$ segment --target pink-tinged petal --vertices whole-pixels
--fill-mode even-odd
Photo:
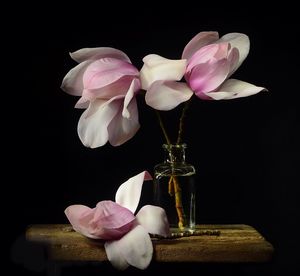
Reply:
[[[112,264],[116,267],[121,269],[125,267],[124,259],[128,264],[140,269],[146,269],[149,265],[151,261],[153,253],[153,247],[152,242],[149,235],[143,227],[138,225],[119,240],[105,243],[105,247],[108,259],[113,261]]]
[[[115,82],[112,83],[103,87],[95,89],[84,89],[82,95],[84,97],[89,100],[99,99],[108,100],[116,96],[118,96],[122,95],[125,97],[128,92],[128,91],[133,80],[133,76],[123,76]]]
[[[155,234],[165,237],[166,237],[170,236],[170,232],[169,223],[164,209],[160,207],[148,205],[142,207],[136,216],[137,223],[144,227],[148,233]]]
[[[109,141],[112,146],[117,146],[121,145],[132,138],[140,128],[136,99],[134,97],[127,108],[130,115],[130,118],[126,118],[122,116],[122,113],[120,108],[119,111],[113,119],[109,125],[108,129],[109,135]]]
[[[234,79],[228,79],[216,92],[211,92],[207,93],[208,96],[215,100],[227,99],[231,99],[250,96],[258,93],[264,90],[266,91],[267,90],[263,87],[259,87],[249,83],[242,81]]]
[[[239,60],[236,66],[235,70],[240,66],[247,56],[249,52],[250,48],[250,41],[248,36],[244,34],[240,33],[229,33],[223,36],[222,36],[218,42],[219,43],[224,42],[228,42],[230,43],[232,48],[237,48],[239,52]]]
[[[88,108],[89,104],[89,100],[87,98],[83,97],[81,97],[77,102],[75,105],[75,108],[81,109],[85,109]]]
[[[146,90],[150,87],[153,82],[160,80],[167,80],[180,81],[183,76],[185,72],[186,66],[186,59],[177,60],[173,60],[167,59],[158,55],[150,54],[143,58],[144,64],[140,72],[140,76],[142,88]]]
[[[94,148],[102,146],[108,141],[108,126],[114,117],[118,112],[121,106],[122,102],[116,97],[104,103],[102,100],[95,100],[91,102],[88,108],[84,112],[81,116],[78,123],[78,133],[79,137],[83,144],[87,147]]]
[[[95,236],[90,233],[88,229],[88,224],[87,224],[81,219],[88,218],[92,218],[94,213],[94,210],[86,206],[82,205],[71,205],[65,209],[65,214],[67,217],[73,228],[76,232],[78,232],[87,237],[96,239],[99,238]]]
[[[229,73],[230,67],[230,63],[225,59],[212,63],[200,64],[194,67],[191,73],[188,81],[189,85],[198,97],[201,97],[201,94],[214,90],[220,86],[226,79]]]
[[[80,96],[82,95],[83,85],[83,76],[86,69],[91,63],[91,61],[86,61],[79,64],[68,72],[64,78],[61,85],[61,89],[67,93],[76,96]]]
[[[139,202],[142,188],[143,182],[147,180],[152,180],[152,179],[151,175],[146,171],[144,171],[130,178],[119,187],[116,193],[115,202],[128,209],[132,212],[134,213],[135,212]]]
[[[183,51],[182,58],[185,59],[189,60],[199,49],[209,44],[216,42],[219,38],[219,36],[218,32],[200,32],[190,40],[190,41],[185,47]]]
[[[127,62],[120,60],[112,58],[103,58],[92,62],[86,69],[83,76],[83,85],[85,89],[96,89],[101,88],[115,82],[124,76],[128,75],[133,76],[138,76],[139,74],[138,70],[131,64]]]
[[[105,240],[118,239],[120,238],[129,231],[130,231],[134,224],[135,217],[132,212],[116,203],[112,201],[106,200],[107,201],[102,201],[98,203],[95,209],[94,213],[93,218],[88,221],[89,228],[88,229],[90,234]]]
[[[123,111],[122,112],[122,116],[125,118],[130,118],[130,113],[128,109],[128,105],[132,102],[133,97],[135,96],[135,92],[139,90],[140,88],[140,83],[139,79],[135,78],[136,79],[133,79],[127,93],[126,94],[124,101]]]
[[[186,83],[182,83],[173,81],[155,81],[150,87],[147,92],[145,96],[146,103],[153,108],[159,110],[165,110],[165,111],[173,109],[181,103],[186,101],[190,99],[194,92],[188,87]]]
[[[222,59],[226,59],[228,55],[229,45],[228,43],[222,43],[218,44],[214,44],[208,45],[202,48],[193,55],[190,60],[187,66],[186,72],[189,73],[193,70],[194,67],[200,64],[208,63],[208,62],[212,63]]]
[[[104,244],[105,250],[106,250],[106,254],[108,259],[115,268],[121,270],[125,270],[129,265],[122,254],[119,247],[118,241],[109,241]]]
[[[131,63],[129,57],[123,52],[117,49],[108,47],[99,47],[95,48],[84,48],[76,51],[72,53],[70,53],[71,58],[79,63],[84,61],[87,60],[95,60],[107,57],[109,57],[122,60]]]

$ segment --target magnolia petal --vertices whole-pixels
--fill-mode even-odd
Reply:
[[[135,92],[140,89],[140,83],[139,79],[135,78],[136,79],[133,79],[129,88],[127,92],[124,100],[124,104],[123,108],[122,115],[124,118],[130,118],[130,113],[128,109],[128,105],[130,104],[132,100],[135,95]]]
[[[84,222],[86,221],[83,219],[88,218],[92,218],[94,213],[94,210],[86,206],[82,205],[72,205],[68,207],[67,207],[64,212],[72,226],[75,231],[80,233],[85,236],[91,238],[97,239],[99,238],[95,236],[90,233],[88,229],[88,224]]]
[[[68,72],[64,78],[61,85],[61,89],[67,93],[71,95],[77,96],[81,96],[82,95],[83,85],[83,76],[86,69],[90,64],[93,61],[86,61],[79,64]]]
[[[151,175],[146,171],[144,171],[130,178],[119,187],[116,193],[115,199],[116,203],[117,203],[133,212],[134,213],[135,212],[139,202],[142,188],[143,182],[147,180],[152,180],[152,179]]]
[[[239,52],[239,60],[235,68],[235,70],[240,66],[247,56],[249,52],[250,48],[250,41],[248,36],[244,34],[240,33],[229,33],[223,36],[222,36],[218,42],[219,43],[224,42],[228,42],[230,43],[232,48],[237,48]]]
[[[200,32],[190,40],[190,41],[185,47],[183,51],[182,58],[185,59],[189,60],[199,49],[209,44],[213,43],[219,39],[219,35],[218,32]]]
[[[152,83],[158,80],[167,80],[180,81],[183,76],[185,72],[186,66],[186,59],[177,60],[173,60],[167,59],[158,55],[151,54],[144,57],[143,60],[144,64],[140,72],[140,77],[142,88],[146,90],[150,87]]]
[[[194,67],[191,73],[188,81],[189,85],[198,97],[201,97],[201,94],[214,90],[220,86],[226,79],[229,73],[230,67],[230,62],[225,59],[213,63],[207,62],[209,63],[200,64]]]
[[[117,268],[124,269],[125,265],[124,259],[128,264],[140,269],[146,269],[149,265],[151,261],[153,253],[153,247],[152,242],[149,235],[143,227],[138,225],[119,240],[111,242],[107,242],[105,245],[106,252],[109,260],[114,262],[111,263]]]
[[[127,62],[118,59],[112,58],[103,58],[94,61],[87,67],[83,75],[83,85],[85,89],[98,89],[104,87],[117,81],[123,77],[128,75],[133,76],[138,76],[139,72],[133,65]]]
[[[94,216],[89,222],[89,230],[91,234],[105,240],[118,239],[128,232],[132,228],[134,223],[135,217],[131,211],[110,200],[106,200],[98,203],[95,209]]]
[[[126,117],[122,116],[122,111],[120,107],[119,111],[110,123],[108,127],[109,138],[108,139],[111,145],[113,146],[117,146],[121,145],[132,138],[137,132],[138,131],[140,127],[138,113],[137,103],[135,98],[133,98],[130,103],[127,107],[128,114],[130,114],[128,118],[124,118]]]
[[[207,93],[208,96],[215,100],[227,99],[231,99],[250,96],[259,93],[260,91],[267,90],[263,87],[259,87],[249,83],[242,81],[234,79],[228,79],[228,80],[224,82],[222,86],[215,92],[211,92]]]
[[[131,63],[129,57],[123,52],[117,49],[109,47],[97,47],[95,48],[83,48],[72,53],[70,53],[71,58],[79,63],[84,61],[87,60],[95,60],[107,57],[118,59],[129,62]]]
[[[203,47],[196,52],[195,53],[189,60],[186,70],[186,74],[191,72],[192,69],[199,64],[206,63],[213,59],[214,56],[218,50],[219,47],[218,44],[213,44]]]
[[[181,103],[186,101],[190,99],[194,92],[188,87],[186,83],[182,83],[173,81],[155,81],[150,87],[147,92],[145,96],[146,103],[153,108],[159,110],[165,110],[165,111],[173,109]]]
[[[77,102],[75,105],[75,108],[84,109],[88,108],[89,104],[89,99],[86,98],[82,96]]]
[[[121,270],[125,270],[129,265],[123,256],[118,244],[118,241],[109,241],[104,244],[105,250],[106,250],[106,254],[108,259],[115,268]]]
[[[140,210],[136,216],[137,223],[144,227],[148,232],[148,233],[155,234],[165,237],[169,236],[170,235],[170,231],[169,224],[165,211],[163,208],[157,206],[145,205]]]
[[[109,124],[117,113],[121,105],[121,102],[116,96],[109,101],[104,102],[97,99],[91,102],[89,106],[84,112],[81,116],[78,123],[78,133],[79,137],[83,144],[87,147],[94,148],[102,146],[108,141],[108,126]]]

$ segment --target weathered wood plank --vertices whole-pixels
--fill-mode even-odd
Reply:
[[[220,235],[205,235],[185,237],[174,239],[153,239],[154,253],[153,259],[159,262],[229,262],[233,263],[250,262],[266,262],[271,259],[273,252],[273,246],[259,233],[258,233],[252,226],[242,225],[198,225],[197,229],[210,231],[215,230],[219,231]],[[47,248],[50,259],[61,261],[103,261],[107,260],[106,254],[103,245],[103,241],[89,239],[73,231],[71,226],[67,224],[58,224],[54,225],[35,225],[29,226],[26,232],[26,237],[28,241],[43,243]]]

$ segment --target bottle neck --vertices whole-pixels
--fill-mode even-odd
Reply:
[[[163,160],[167,163],[185,163],[185,154],[186,144],[163,144],[163,148],[165,151],[165,160]]]

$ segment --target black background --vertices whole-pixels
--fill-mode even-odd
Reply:
[[[153,166],[162,160],[161,145],[164,141],[154,113],[143,101],[142,97],[138,98],[141,128],[134,138],[116,149],[108,144],[100,148],[90,149],[83,147],[77,135],[77,123],[82,111],[73,108],[77,98],[64,93],[60,88],[63,77],[76,64],[67,53],[86,47],[113,47],[124,51],[140,70],[143,56],[154,53],[173,59],[179,59],[186,43],[200,31],[218,31],[221,36],[230,32],[241,32],[250,36],[251,48],[249,55],[233,77],[267,88],[270,92],[263,92],[251,97],[227,101],[202,101],[195,98],[188,112],[185,129],[185,141],[188,145],[187,160],[196,167],[198,180],[197,193],[197,223],[240,223],[252,225],[265,236],[275,247],[274,260],[265,266],[230,266],[230,272],[238,271],[238,275],[269,275],[278,274],[290,275],[292,270],[299,270],[297,250],[299,246],[299,216],[298,197],[299,141],[297,137],[299,125],[296,119],[299,109],[298,97],[299,89],[298,80],[299,48],[296,41],[300,31],[296,28],[297,19],[293,7],[277,7],[271,12],[239,6],[236,11],[228,8],[186,6],[170,9],[147,4],[142,8],[130,6],[124,7],[117,4],[94,8],[91,4],[73,5],[71,11],[43,4],[30,10],[20,8],[18,13],[7,24],[17,21],[17,27],[11,28],[6,39],[4,57],[9,59],[8,91],[4,92],[8,99],[2,104],[9,107],[9,112],[5,112],[5,139],[4,150],[7,154],[5,172],[9,176],[5,182],[8,188],[10,201],[8,222],[9,228],[10,260],[21,260],[25,248],[18,245],[27,225],[39,223],[68,223],[63,211],[68,205],[78,203],[94,206],[100,200],[113,199],[118,186],[130,177],[146,169],[152,172]],[[10,261],[10,268],[22,273],[40,275],[38,261],[33,258],[29,269]],[[228,271],[229,267],[189,266],[200,273]],[[178,115],[178,110],[164,115],[168,127],[173,131]],[[107,270],[113,272],[108,265]]]

